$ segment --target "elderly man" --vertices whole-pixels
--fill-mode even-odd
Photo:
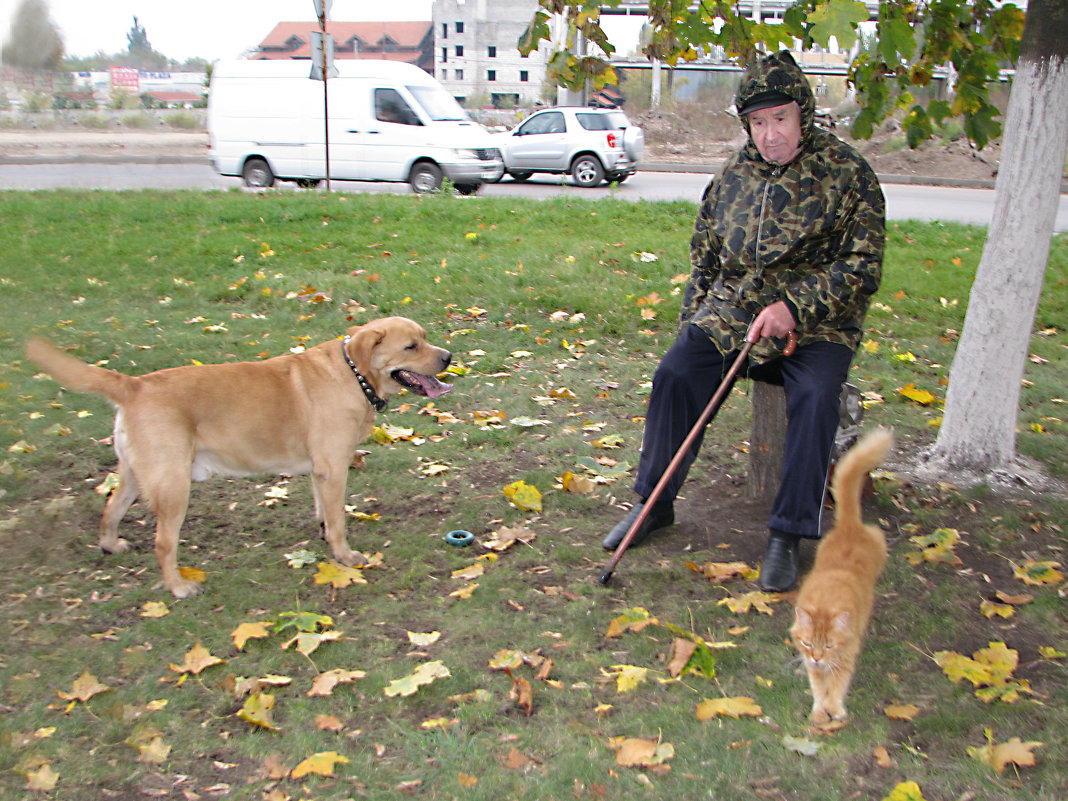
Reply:
[[[838,418],[840,392],[859,342],[869,301],[880,283],[885,229],[884,199],[874,171],[856,151],[814,123],[815,100],[806,78],[786,50],[760,59],[742,77],[735,104],[749,139],[705,189],[691,242],[692,273],[685,291],[677,339],[660,362],[653,380],[635,489],[640,500],[602,542],[605,549],[616,549],[676,452],[710,400],[746,340],[756,342],[740,375],[784,385],[787,402],[787,424],[782,481],[771,511],[768,541],[758,583],[765,591],[786,592],[797,583],[800,539],[820,537],[824,495]],[[632,539],[633,545],[674,522],[674,501],[701,444],[700,436]],[[793,356],[782,356],[782,339],[793,331],[799,343]]]

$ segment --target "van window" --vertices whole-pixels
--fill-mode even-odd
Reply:
[[[395,89],[387,88],[378,88],[374,90],[375,116],[377,120],[387,122],[406,125],[421,125],[420,120],[404,99]]]
[[[470,116],[459,104],[454,97],[450,95],[439,85],[409,85],[405,87],[432,121],[459,121],[470,122]]]

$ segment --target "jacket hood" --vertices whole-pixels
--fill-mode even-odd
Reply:
[[[802,148],[811,143],[815,116],[815,97],[807,79],[789,51],[783,50],[760,59],[748,68],[741,79],[735,100],[735,107],[739,109],[756,96],[769,91],[781,92],[797,102],[801,109]],[[742,125],[750,136],[749,146],[755,150],[747,118],[741,115]]]

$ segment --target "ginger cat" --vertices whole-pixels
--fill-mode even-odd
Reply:
[[[866,435],[841,458],[834,471],[831,486],[836,506],[834,527],[820,540],[812,569],[801,585],[795,606],[795,621],[790,633],[806,667],[813,697],[810,722],[817,725],[848,719],[844,700],[855,671],[856,661],[872,610],[875,584],[887,559],[884,533],[877,527],[863,523],[861,515],[861,491],[867,472],[880,465],[894,443],[891,432],[880,428]]]

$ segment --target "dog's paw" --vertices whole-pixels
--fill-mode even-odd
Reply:
[[[363,554],[352,550],[347,547],[343,549],[332,549],[335,560],[346,566],[359,566],[364,563],[365,559]]]
[[[99,543],[99,547],[104,553],[111,554],[121,554],[127,552],[130,548],[130,543],[126,540],[121,538],[117,538],[112,541],[105,541],[103,538]]]
[[[202,585],[194,581],[183,578],[179,578],[167,585],[167,587],[177,599],[182,599],[199,593],[202,589]]]

